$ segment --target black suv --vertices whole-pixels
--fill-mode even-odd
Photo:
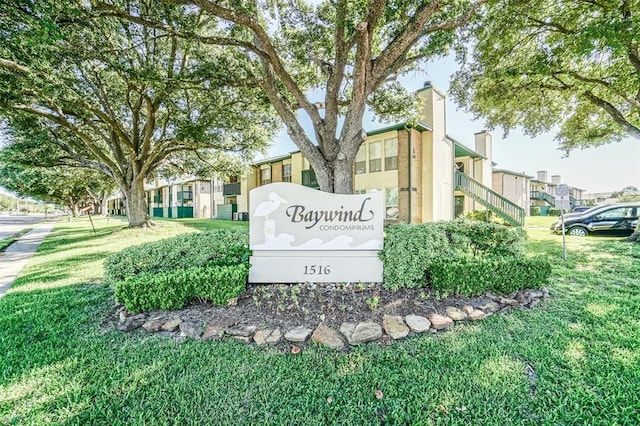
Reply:
[[[629,202],[595,207],[583,212],[564,215],[565,230],[568,235],[577,236],[585,236],[592,232],[602,232],[632,234],[638,223],[638,218],[640,211],[640,202]],[[562,223],[559,219],[550,226],[552,231],[558,233],[562,233]]]

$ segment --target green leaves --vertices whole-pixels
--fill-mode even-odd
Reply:
[[[191,233],[135,247],[128,248],[107,258],[105,262],[105,278],[107,282],[113,285],[124,280],[128,277],[147,273],[151,274],[196,267],[235,265],[247,262],[251,252],[248,247],[248,233],[246,229],[228,229],[199,233]]]
[[[461,220],[413,225],[399,224],[387,228],[384,248],[379,254],[384,266],[384,287],[391,290],[429,285],[429,274],[433,275],[431,268],[434,262],[442,260],[445,264],[452,259],[480,258],[484,256],[511,259],[522,257],[524,251],[522,246],[525,238],[524,230],[520,229],[508,228],[499,224]]]
[[[486,14],[468,34],[468,40],[457,48],[463,67],[455,74],[452,90],[455,99],[476,115],[484,118],[490,127],[500,126],[507,130],[521,125],[529,134],[535,135],[549,130],[556,125],[561,126],[557,136],[562,148],[567,150],[617,141],[624,136],[640,137],[640,107],[636,97],[640,90],[640,56],[638,35],[640,31],[640,7],[637,3],[611,2],[534,0],[530,1],[495,2],[487,9]],[[467,56],[471,46],[473,54]]]

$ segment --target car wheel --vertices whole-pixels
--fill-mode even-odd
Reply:
[[[574,236],[578,236],[583,237],[588,235],[588,231],[585,228],[581,227],[572,227],[568,232],[569,235]]]

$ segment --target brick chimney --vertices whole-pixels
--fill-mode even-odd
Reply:
[[[561,183],[561,176],[559,175],[554,175],[550,177],[552,178],[551,179],[552,183],[556,185],[560,185]]]
[[[537,171],[537,180],[544,183],[548,182],[548,172],[546,171]]]

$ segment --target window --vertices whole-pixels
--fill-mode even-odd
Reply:
[[[625,207],[623,208],[617,208],[613,209],[603,212],[599,215],[602,219],[616,219],[623,218],[632,217],[632,207]]]
[[[267,168],[260,169],[260,185],[264,185],[272,183],[271,178],[271,168],[269,167]]]
[[[285,182],[291,182],[292,180],[291,168],[291,164],[283,164],[282,173],[282,181]]]
[[[369,144],[369,172],[377,172],[382,170],[382,142],[374,142]]]
[[[385,195],[385,203],[386,219],[398,219],[398,187],[392,187],[390,188],[385,188],[384,197]]]
[[[366,173],[366,155],[365,146],[366,145],[362,144],[356,155],[355,162],[355,174],[362,174]]]
[[[384,145],[385,153],[385,170],[398,170],[398,143],[397,138],[392,138],[394,139],[389,139],[385,140],[385,147]]]

